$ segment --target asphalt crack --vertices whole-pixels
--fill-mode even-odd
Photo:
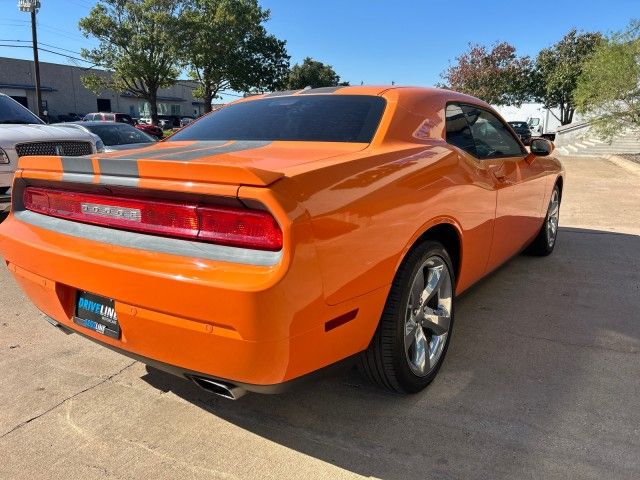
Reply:
[[[71,395],[72,396],[67,397],[51,407],[35,416],[26,420],[15,426],[0,436],[1,439],[20,429],[43,416],[44,416],[53,411],[70,400],[105,383],[119,375],[127,369],[138,362],[134,360],[116,372],[97,383]]]

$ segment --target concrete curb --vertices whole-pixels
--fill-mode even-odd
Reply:
[[[611,162],[635,175],[640,176],[640,161],[633,160],[619,155],[604,155],[603,158]]]

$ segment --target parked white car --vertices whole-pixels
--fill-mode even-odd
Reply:
[[[82,130],[58,127],[46,124],[30,111],[8,96],[0,93],[0,194],[5,194],[11,187],[19,156],[39,155],[81,156],[103,151],[104,146],[101,140],[95,135]]]

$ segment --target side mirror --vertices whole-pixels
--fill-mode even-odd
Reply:
[[[546,139],[542,138],[535,138],[537,139],[532,139],[530,147],[531,153],[537,156],[547,156],[551,154],[554,149],[554,146],[552,142]]]

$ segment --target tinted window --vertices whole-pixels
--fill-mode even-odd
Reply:
[[[129,124],[132,124],[133,122],[132,118],[128,115],[124,114],[116,114],[116,121]]]
[[[9,97],[0,95],[0,124],[42,124],[42,121],[27,109],[14,100]]]
[[[153,139],[141,131],[133,127],[121,124],[107,124],[101,125],[92,125],[85,127],[93,133],[99,136],[106,146],[140,143],[149,143],[153,141]]]
[[[461,105],[462,109],[469,125],[475,143],[476,155],[479,158],[493,158],[500,157],[521,156],[525,154],[520,144],[513,135],[506,127],[496,116],[485,110],[468,105]]]
[[[451,144],[456,146],[474,155],[476,155],[475,143],[462,108],[459,105],[451,104],[446,107],[446,141]]]
[[[385,107],[385,101],[380,97],[356,95],[310,95],[308,96],[286,96],[242,102],[225,107],[190,125],[172,136],[168,141],[181,140],[247,140],[270,141],[284,140],[289,141],[356,142],[369,143],[374,135]]]

